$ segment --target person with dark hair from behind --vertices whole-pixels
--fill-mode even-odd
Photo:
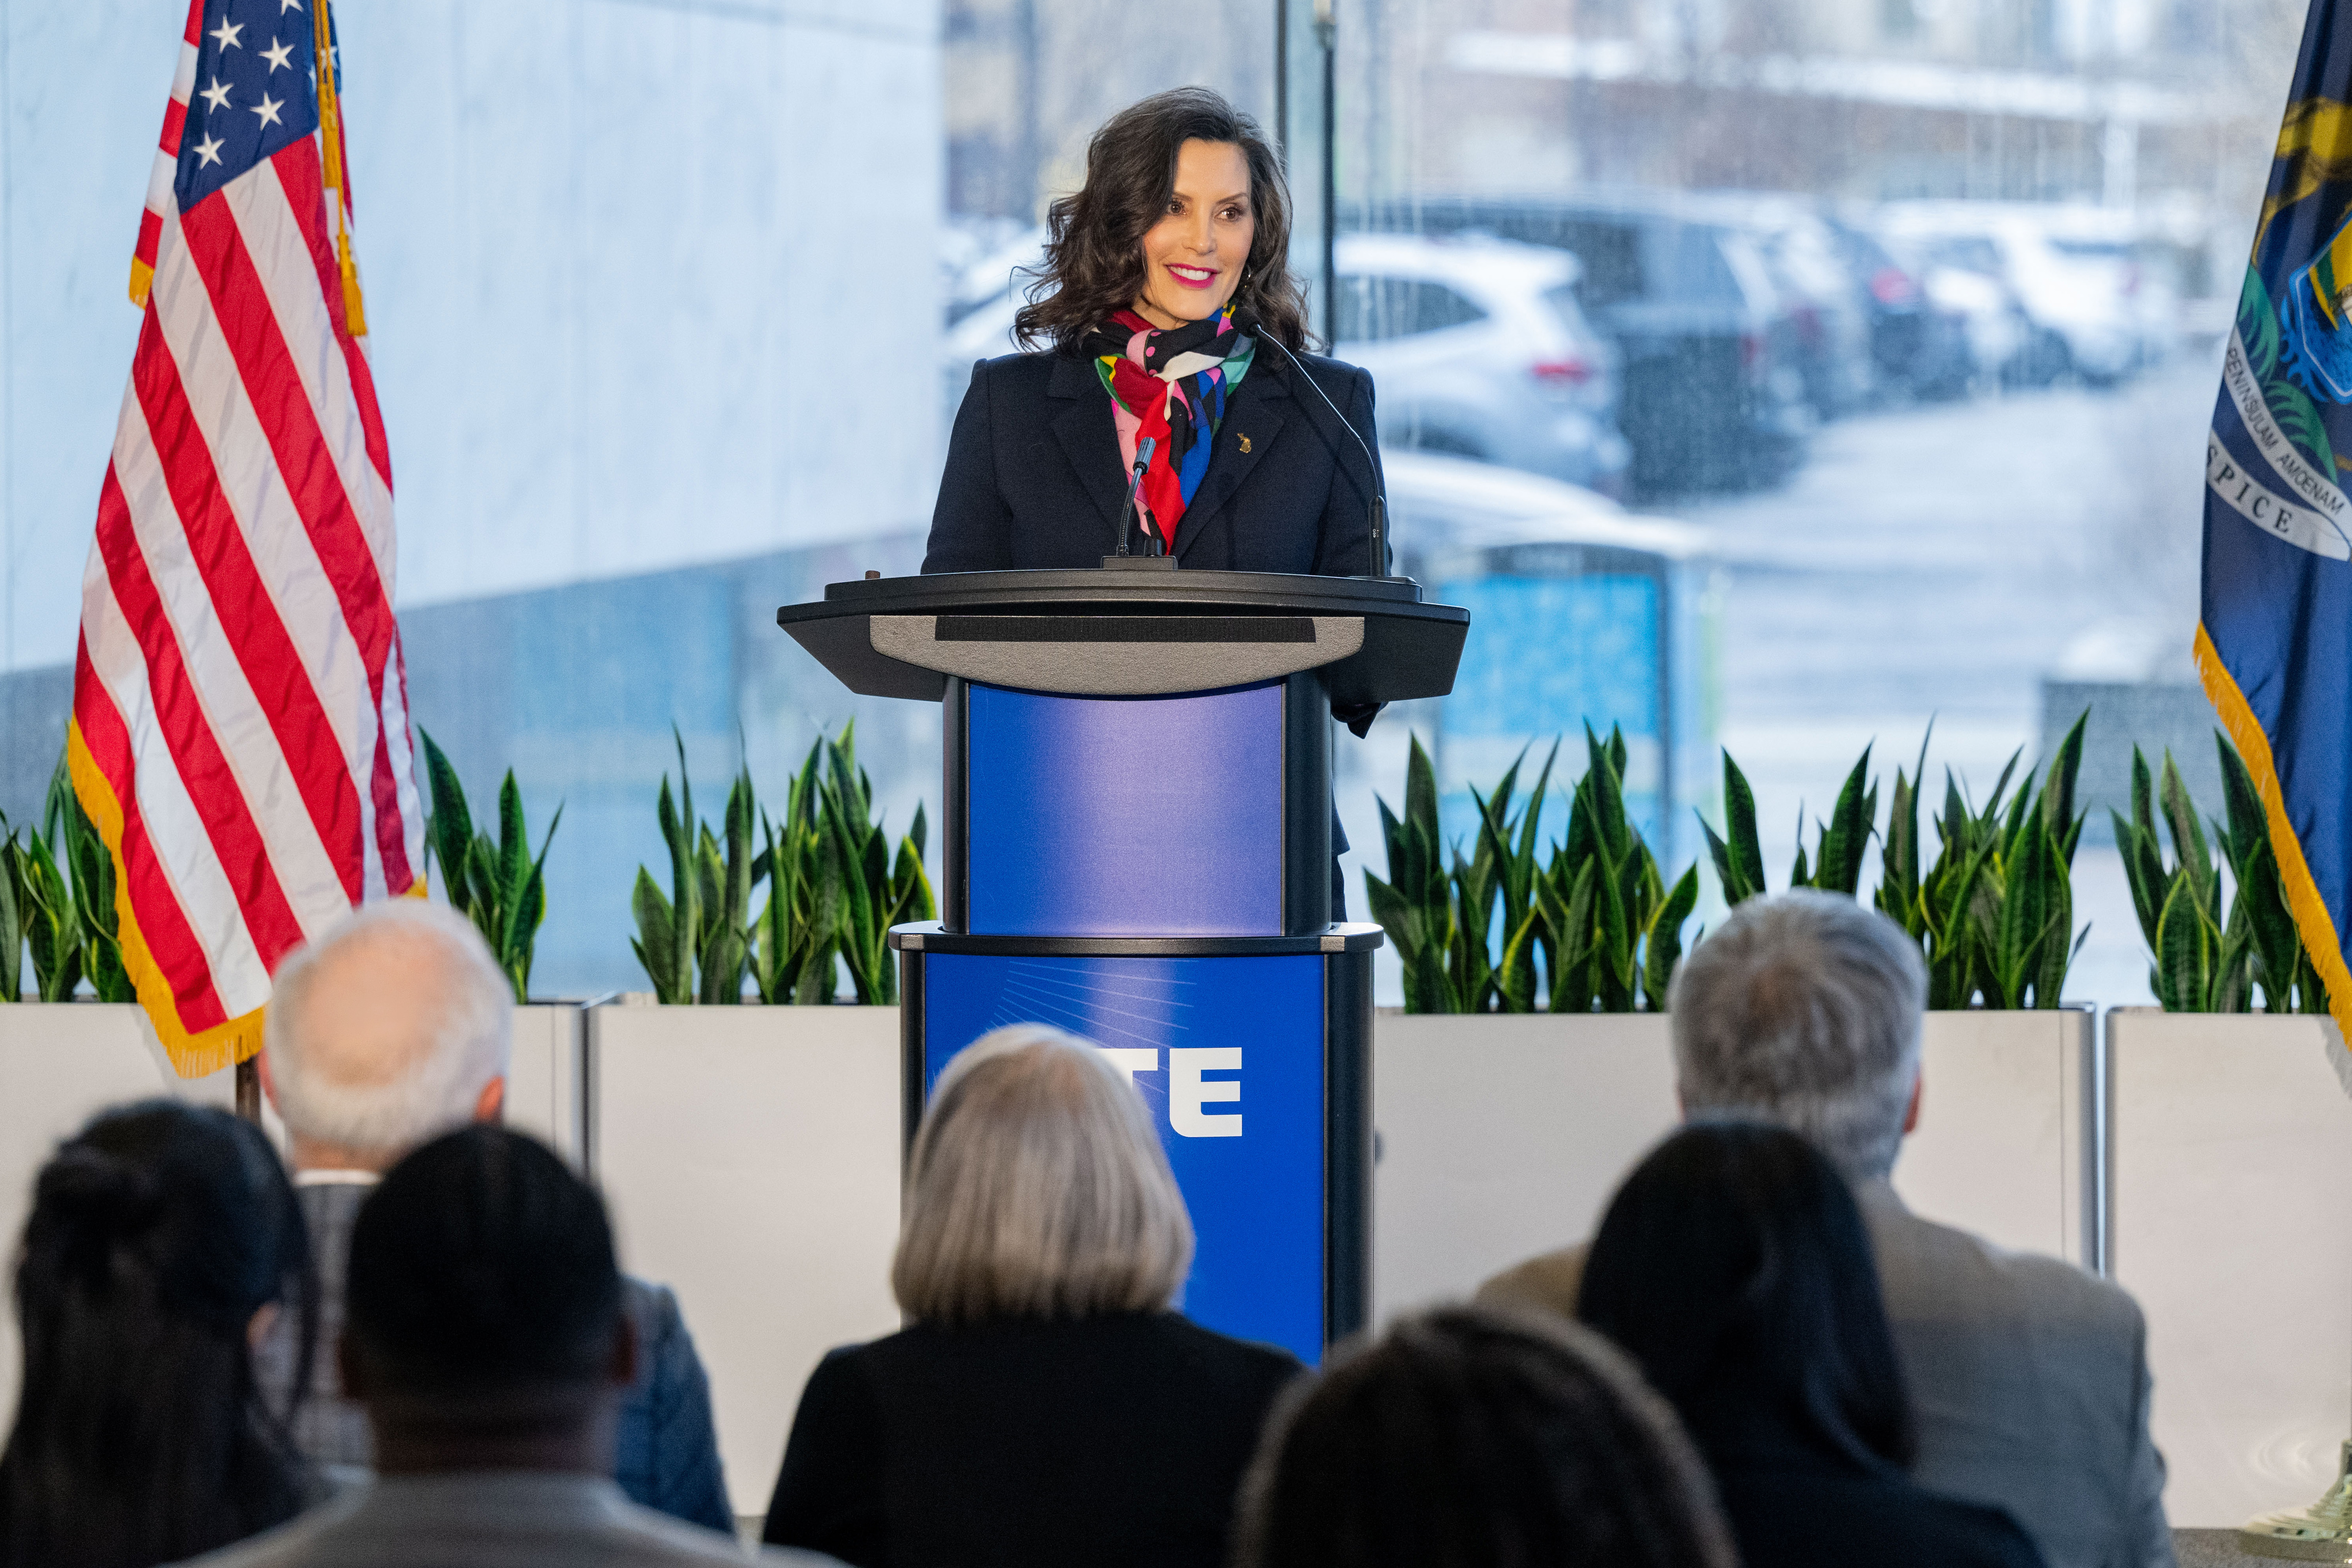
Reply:
[[[203,1560],[208,1568],[555,1567],[583,1563],[653,1567],[744,1562],[733,1539],[630,1503],[610,1479],[616,1414],[635,1374],[636,1340],[603,1201],[554,1155],[525,1134],[478,1124],[425,1143],[388,1172],[360,1210],[351,1239],[341,1357],[343,1388],[364,1407],[373,1432],[377,1479],[264,1537]]]
[[[1583,1270],[1580,1317],[1631,1354],[1677,1411],[1711,1466],[1746,1568],[2042,1568],[2042,1557],[2020,1526],[2001,1510],[1933,1494],[1906,1476],[1918,1442],[1860,1210],[1839,1172],[1797,1134],[1763,1124],[1697,1124],[1670,1137],[1633,1171],[1608,1208]]]
[[[1242,1490],[1235,1568],[1736,1568],[1737,1560],[1701,1462],[1667,1408],[1621,1354],[1595,1334],[1549,1314],[1460,1306],[1405,1319],[1287,1396],[1270,1421]]]
[[[308,1345],[315,1298],[301,1214],[282,1166],[259,1130],[222,1112],[157,1100],[105,1113],[61,1146],[38,1175],[16,1264],[15,1304],[22,1342],[22,1385],[15,1424],[0,1463],[0,1564],[7,1568],[151,1568],[237,1542],[290,1519],[315,1495],[315,1485],[284,1427],[285,1410],[268,1407],[255,1378],[252,1344],[274,1317],[290,1322],[296,1344]]]

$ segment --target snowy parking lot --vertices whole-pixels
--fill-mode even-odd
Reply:
[[[1769,862],[1784,869],[1793,853],[1797,810],[1825,811],[1862,746],[1874,742],[1884,797],[1896,766],[1911,767],[1932,717],[1928,775],[1936,797],[1948,765],[1980,797],[2019,746],[2032,761],[2041,731],[2041,681],[2050,674],[2191,681],[2204,432],[2218,385],[2218,355],[2189,353],[2112,392],[2064,388],[1854,417],[1822,430],[1806,465],[1780,491],[1664,507],[1712,532],[1725,561],[1718,660],[1720,736],[1754,786]],[[2076,862],[2077,918],[2093,925],[2067,995],[2110,1005],[2148,1001],[2146,956],[2114,850],[2086,841]]]

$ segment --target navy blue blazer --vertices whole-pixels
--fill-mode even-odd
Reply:
[[[1115,549],[1127,486],[1109,395],[1088,361],[1057,353],[1027,353],[979,361],[954,424],[922,572],[1093,567]],[[1293,385],[1296,370],[1278,348],[1263,345],[1226,406],[1207,474],[1179,523],[1174,552],[1183,568],[1349,576],[1368,572],[1371,463],[1314,392]],[[1376,455],[1372,378],[1361,369],[1319,356],[1299,356],[1309,374]]]

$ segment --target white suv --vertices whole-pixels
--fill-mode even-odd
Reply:
[[[1336,356],[1371,371],[1377,384],[1379,430],[1384,445],[1451,454],[1535,472],[1612,495],[1622,494],[1630,449],[1616,423],[1619,384],[1617,350],[1589,327],[1574,296],[1580,264],[1569,253],[1471,235],[1444,239],[1383,233],[1343,236],[1335,247],[1339,286]]]

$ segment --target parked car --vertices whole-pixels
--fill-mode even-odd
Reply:
[[[2028,330],[2025,344],[2011,367],[2011,378],[2037,385],[2072,375],[2094,385],[2113,385],[2162,355],[2167,346],[2139,297],[2143,281],[2123,215],[2080,208],[2036,208],[2023,204],[1937,201],[1891,204],[1884,212],[1885,232],[1920,246],[1933,264],[1996,277],[2012,298]]]
[[[1745,233],[1695,213],[1690,199],[1667,192],[1625,189],[1552,198],[1434,197],[1360,214],[1363,229],[1444,235],[1473,231],[1573,253],[1584,267],[1579,301],[1595,328],[1619,349],[1622,359],[1619,423],[1632,445],[1631,488],[1638,494],[1747,487],[1778,482],[1800,463],[1814,421],[1796,358],[1795,329],[1763,260]]]
[[[1613,494],[1622,490],[1631,450],[1616,424],[1616,350],[1586,322],[1573,297],[1579,264],[1557,251],[1494,242],[1439,242],[1402,236],[1349,236],[1337,248],[1342,284],[1336,353],[1371,371],[1377,382],[1380,434],[1384,445],[1435,450],[1516,466]],[[1011,329],[1022,298],[1018,287],[1001,287],[996,296],[970,306],[946,329],[941,363],[941,393],[948,420],[962,398],[974,361],[1016,351]],[[986,265],[1007,277],[1042,253],[1009,248]]]
[[[1787,319],[1794,361],[1813,413],[1823,421],[1842,417],[1864,406],[1877,392],[1868,298],[1846,258],[1834,232],[1811,204],[1791,196],[1711,195],[1695,200],[1693,210],[1719,219],[1748,235],[1780,297],[1779,313]]]
[[[1869,213],[1860,210],[1835,214],[1826,220],[1860,291],[1870,323],[1870,351],[1882,397],[1937,400],[1960,396],[1979,382],[1981,372],[1971,340],[1968,313],[1936,295],[1923,271],[1901,259],[1868,227]]]
[[[1631,449],[1616,424],[1617,350],[1589,326],[1574,297],[1580,265],[1568,254],[1479,236],[1439,240],[1402,235],[1352,235],[1335,246],[1339,286],[1333,352],[1370,371],[1377,382],[1381,441],[1390,447],[1439,452],[1519,468],[1612,495],[1622,493]]]

